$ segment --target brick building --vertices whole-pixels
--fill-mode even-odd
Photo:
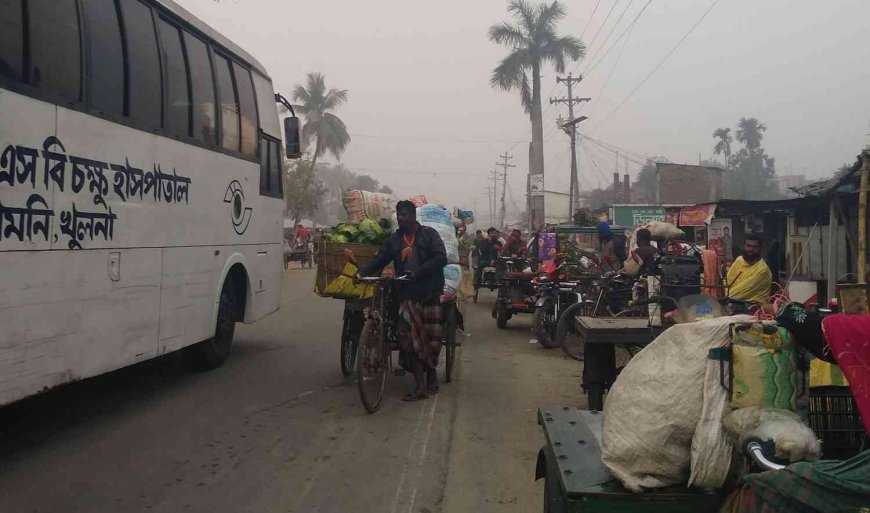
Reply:
[[[715,202],[723,197],[724,193],[723,182],[724,169],[713,167],[667,163],[656,163],[657,180],[656,203],[660,205],[665,204],[698,204]]]

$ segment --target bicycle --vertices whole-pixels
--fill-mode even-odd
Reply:
[[[389,276],[375,277],[359,277],[359,281],[377,284],[368,317],[364,324],[358,345],[357,366],[358,386],[361,402],[368,413],[375,413],[379,408],[383,398],[386,377],[392,366],[392,351],[399,350],[399,302],[397,296],[397,288],[400,283],[412,281],[406,276],[396,277]],[[445,339],[443,345],[446,351],[445,380],[448,384],[452,381],[456,346],[456,332],[459,320],[459,314],[454,300],[442,304]]]

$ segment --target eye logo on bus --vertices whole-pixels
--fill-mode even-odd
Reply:
[[[233,180],[229,185],[225,193],[224,202],[231,205],[231,216],[234,229],[238,235],[244,234],[248,227],[252,216],[252,207],[244,207],[244,193],[241,185],[239,181]]]

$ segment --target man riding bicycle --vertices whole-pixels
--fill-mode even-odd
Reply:
[[[439,388],[436,367],[438,362],[444,334],[440,299],[444,286],[443,270],[447,263],[445,246],[436,229],[419,224],[416,219],[416,207],[412,202],[405,200],[397,202],[396,211],[399,229],[391,235],[386,244],[378,253],[374,260],[360,271],[360,276],[378,275],[390,262],[394,264],[396,276],[408,276],[410,281],[402,282],[398,290],[398,298],[400,302],[400,366],[414,375],[416,389],[402,398],[406,401],[426,399],[428,395],[437,393]]]

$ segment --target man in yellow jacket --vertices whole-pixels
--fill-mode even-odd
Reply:
[[[771,290],[772,275],[768,266],[761,256],[762,239],[760,235],[753,234],[747,236],[745,240],[743,255],[737,258],[729,269],[726,280],[728,297],[760,304],[765,303]]]

